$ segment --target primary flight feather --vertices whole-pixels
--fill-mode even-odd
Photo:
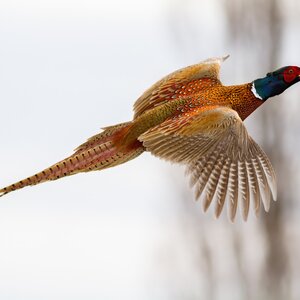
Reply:
[[[257,215],[262,202],[266,212],[269,208],[271,199],[276,200],[276,182],[275,173],[267,156],[257,143],[250,137],[243,123],[244,119],[269,98],[279,94],[292,85],[300,80],[300,67],[290,66],[281,68],[249,83],[231,86],[223,86],[219,78],[220,65],[227,57],[212,58],[195,65],[173,72],[159,81],[147,90],[134,104],[134,117],[132,121],[104,128],[102,132],[92,137],[86,142],[78,147],[71,156],[32,176],[1,189],[0,196],[24,187],[82,172],[100,170],[121,164],[135,158],[145,151],[149,151],[154,155],[169,161],[186,165],[191,184],[195,189],[196,198],[200,197],[205,211],[214,201],[216,217],[220,215],[226,201],[229,209],[229,217],[233,221],[236,215],[238,204],[242,206],[242,217],[247,220],[250,205],[252,205]]]

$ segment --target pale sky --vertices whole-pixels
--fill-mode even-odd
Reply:
[[[6,185],[33,174],[70,154],[74,148],[99,131],[102,127],[130,120],[134,102],[146,88],[166,74],[187,64],[196,63],[210,56],[229,54],[231,49],[221,44],[222,20],[218,8],[209,1],[198,11],[207,27],[206,35],[211,38],[211,31],[218,28],[220,37],[206,44],[201,53],[186,57],[174,48],[174,40],[170,33],[169,15],[170,1],[153,0],[143,1],[132,0],[126,1],[73,1],[69,0],[41,1],[20,1],[2,0],[0,4],[0,94],[1,104],[0,133],[1,145],[0,166],[0,186]],[[181,193],[186,193],[199,218],[207,219],[206,224],[212,224],[215,233],[222,233],[224,229],[214,221],[210,214],[203,216],[200,205],[193,201],[192,191],[188,191],[188,181],[180,167],[170,165],[146,153],[127,164],[104,171],[77,175],[61,180],[21,190],[0,199],[0,299],[18,300],[71,299],[122,299],[139,300],[168,299],[166,292],[171,281],[162,274],[160,268],[165,268],[169,257],[179,257],[178,263],[183,265],[181,283],[197,286],[197,279],[186,280],[189,275],[187,257],[180,255],[183,246],[177,233],[178,203]],[[220,253],[221,274],[226,277],[228,261],[222,262]],[[227,61],[222,74],[230,74],[233,62]],[[252,219],[241,227],[252,230],[256,219]],[[175,253],[162,251],[166,242]],[[239,293],[229,299],[239,299]]]
[[[0,1],[0,60],[1,104],[0,134],[2,142],[0,162],[1,166],[1,185],[5,185],[46,167],[70,154],[74,148],[105,126],[129,120],[132,116],[132,106],[136,98],[151,84],[175,68],[181,67],[172,53],[164,18],[165,8],[159,1]],[[1,199],[0,216],[0,299],[138,299],[160,299],[164,289],[159,285],[156,292],[152,289],[157,275],[153,267],[156,263],[155,254],[156,245],[162,234],[160,228],[162,220],[168,213],[170,202],[176,199],[168,173],[169,165],[147,154],[125,165],[110,170],[71,177],[64,180],[25,189]]]

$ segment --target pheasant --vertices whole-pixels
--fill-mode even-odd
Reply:
[[[132,121],[104,128],[102,132],[93,136],[77,148],[71,156],[32,176],[0,189],[1,196],[21,188],[79,173],[105,169],[124,163],[135,158],[145,151],[149,151],[155,156],[172,162],[186,165],[191,184],[195,189],[195,199],[201,198],[204,210],[208,209],[213,201],[215,205],[215,216],[219,217],[226,201],[229,217],[234,222],[239,201],[243,219],[247,221],[250,203],[257,215],[262,203],[266,211],[269,210],[271,199],[276,200],[277,193],[275,172],[267,156],[257,143],[250,137],[243,123],[246,118],[269,98],[279,94],[300,80],[300,68],[296,66],[287,66],[279,69],[249,83],[224,87],[219,78],[220,64],[229,56],[218,58],[211,58],[197,64],[176,71],[163,78],[143,93],[134,104],[134,116]]]

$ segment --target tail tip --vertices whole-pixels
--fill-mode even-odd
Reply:
[[[0,192],[0,197],[1,197],[8,193],[8,191],[4,188],[5,189],[1,189]]]

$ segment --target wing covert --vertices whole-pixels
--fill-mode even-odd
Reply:
[[[229,55],[218,58],[210,58],[198,64],[187,67],[176,71],[166,76],[152,86],[141,95],[134,104],[134,119],[147,110],[159,105],[177,98],[183,96],[202,90],[213,84],[221,84],[219,78],[219,72],[221,63],[229,57]]]

